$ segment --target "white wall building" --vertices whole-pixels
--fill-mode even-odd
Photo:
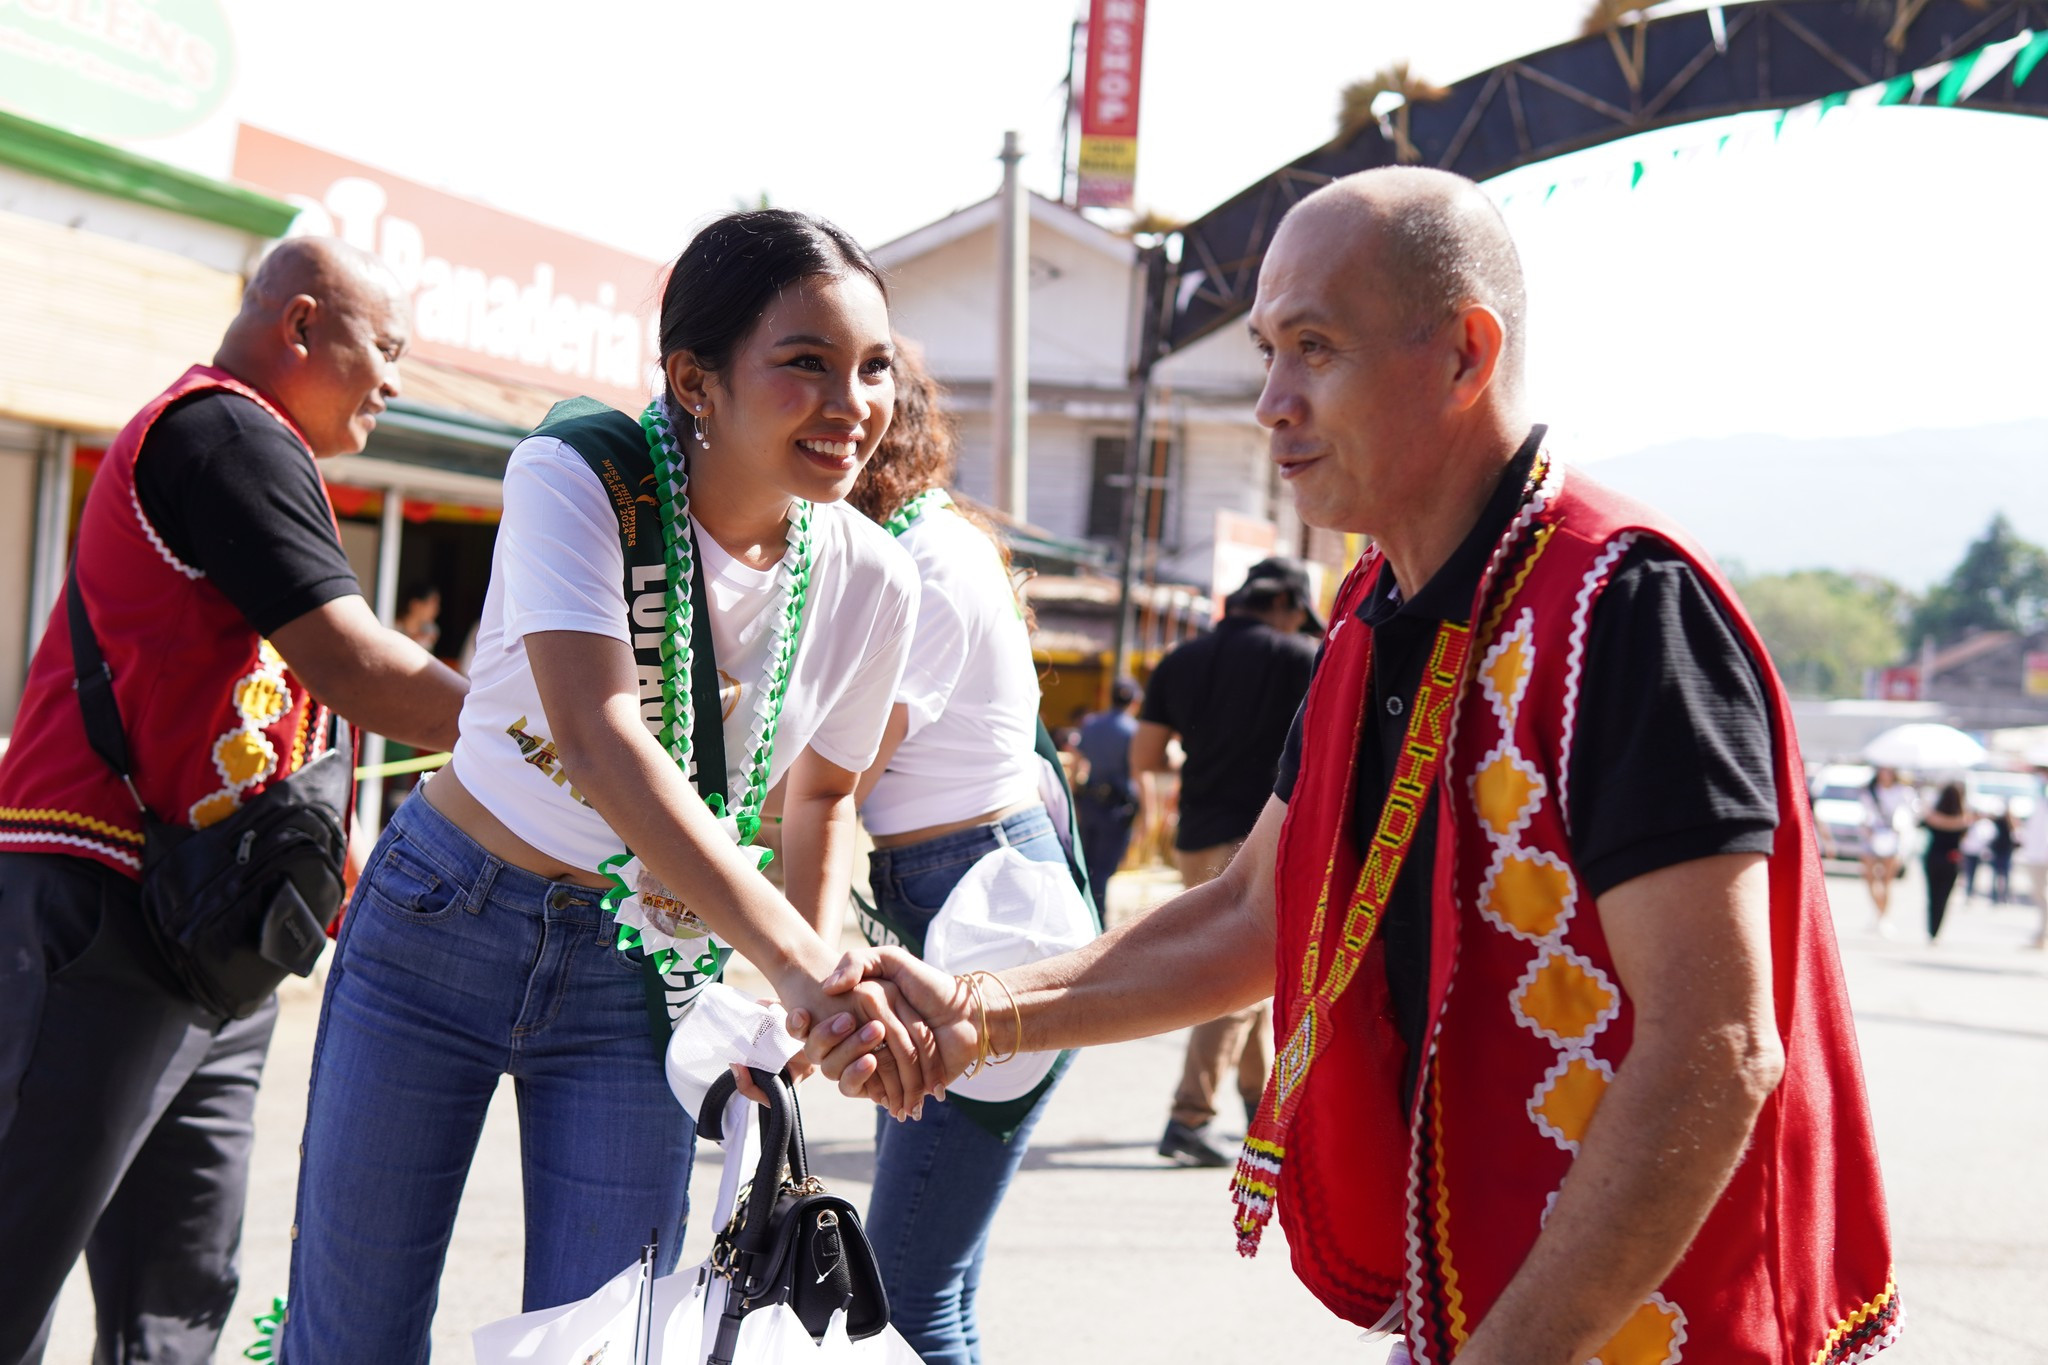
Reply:
[[[1030,196],[1028,522],[1056,536],[1117,546],[1123,490],[1107,478],[1122,473],[1132,414],[1128,377],[1142,285],[1134,245],[1062,204]],[[1155,367],[1154,438],[1168,443],[1165,491],[1160,506],[1158,578],[1209,588],[1217,512],[1276,522],[1282,549],[1296,553],[1302,544],[1299,524],[1266,456],[1267,442],[1252,413],[1264,377],[1259,359],[1240,329],[1224,329]],[[888,278],[897,332],[923,347],[930,370],[946,386],[961,436],[959,484],[971,497],[994,500],[991,398],[996,362],[998,200],[991,197],[874,250]]]

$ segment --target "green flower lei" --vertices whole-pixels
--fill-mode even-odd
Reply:
[[[946,489],[934,487],[918,494],[883,522],[884,528],[894,537],[899,537],[928,510],[935,507],[942,508],[952,505],[952,500]]]
[[[686,461],[678,448],[664,399],[650,401],[640,418],[656,473],[666,572],[660,741],[687,778],[695,779],[692,633],[695,560],[690,530]],[[780,715],[786,698],[808,590],[811,567],[811,503],[793,499],[788,520],[785,553],[778,566],[782,594],[773,607],[773,627],[748,738],[741,789],[731,810],[717,791],[705,798],[715,817],[729,822],[739,847],[750,847],[759,832]],[[618,871],[634,857],[629,849],[599,865],[614,885],[603,899],[603,907],[614,914],[633,892]],[[629,925],[620,924],[618,947],[625,951],[639,944],[641,934]],[[679,956],[666,948],[657,955],[657,968],[667,972]],[[758,850],[759,867],[766,868],[773,850]]]

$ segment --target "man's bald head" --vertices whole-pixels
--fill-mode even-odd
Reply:
[[[1265,255],[1248,324],[1268,363],[1257,419],[1271,432],[1271,453],[1305,523],[1378,536],[1406,585],[1419,585],[1434,569],[1434,552],[1417,552],[1401,538],[1436,524],[1437,511],[1482,499],[1529,429],[1520,409],[1523,289],[1517,254],[1496,211],[1471,182],[1440,172],[1402,168],[1371,171],[1336,181],[1301,201],[1282,221]]]
[[[394,274],[377,258],[332,238],[294,237],[273,247],[248,283],[239,312],[225,334],[214,363],[261,390],[282,406],[318,456],[360,452],[387,400],[398,393],[397,360],[410,341],[409,305]]]
[[[1362,251],[1354,258],[1377,277],[1375,281],[1410,341],[1420,342],[1462,307],[1476,303],[1491,309],[1500,319],[1507,338],[1497,380],[1508,393],[1520,392],[1526,321],[1526,294],[1519,255],[1498,209],[1474,182],[1448,171],[1414,167],[1385,167],[1343,177],[1307,196],[1289,213],[1289,220],[1327,215],[1355,231]]]
[[[280,242],[266,255],[246,288],[238,321],[252,313],[259,319],[271,315],[296,296],[309,296],[332,308],[351,313],[382,307],[404,306],[397,279],[381,259],[337,239],[326,237],[294,237]]]

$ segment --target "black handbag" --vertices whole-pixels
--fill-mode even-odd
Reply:
[[[745,1315],[781,1303],[787,1303],[814,1340],[821,1340],[835,1312],[845,1309],[848,1338],[857,1341],[879,1334],[889,1323],[889,1307],[876,1260],[853,1205],[829,1192],[809,1173],[800,1115],[788,1084],[780,1077],[751,1067],[750,1074],[772,1101],[761,1114],[762,1152],[750,1183],[740,1194],[728,1224],[715,1239],[711,1260],[714,1272],[731,1284],[708,1365],[730,1365]],[[698,1118],[699,1133],[721,1142],[725,1106],[737,1088],[729,1070],[708,1091]]]
[[[254,1013],[287,975],[310,976],[342,901],[348,805],[353,781],[351,750],[338,717],[331,719],[326,751],[203,831],[161,821],[144,804],[136,790],[112,676],[85,610],[74,566],[67,585],[68,613],[78,695],[89,745],[120,779],[144,817],[145,834],[140,899],[144,923],[169,972],[190,999],[215,1015],[241,1020]]]

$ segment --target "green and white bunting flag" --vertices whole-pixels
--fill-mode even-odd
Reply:
[[[1595,190],[1634,190],[1648,178],[1696,161],[1769,146],[1818,128],[1832,110],[1911,105],[1954,108],[2009,69],[2014,87],[2025,85],[2048,54],[2048,31],[2023,30],[2012,37],[1984,45],[1961,56],[1853,90],[1833,93],[1732,132],[1704,134],[1700,140],[1595,172],[1532,186],[1519,175],[1512,190],[1494,195],[1500,208],[1548,203],[1561,194]]]

